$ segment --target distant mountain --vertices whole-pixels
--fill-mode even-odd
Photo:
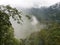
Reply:
[[[47,21],[47,22],[51,21],[60,22],[60,3],[56,3],[56,4],[49,7],[47,7],[35,8],[34,7],[27,9],[23,9],[23,11],[27,14],[36,16],[36,18],[40,21]]]
[[[45,7],[37,8],[34,7],[30,8],[21,8],[17,7],[18,9],[19,10],[23,10],[21,11],[25,14],[24,15],[26,14],[32,17],[31,15],[35,16],[39,22],[45,22],[43,23],[48,22],[52,22],[50,21],[59,22],[60,24],[60,3],[58,3],[49,7]],[[16,37],[21,38],[25,38],[27,35],[32,34],[30,33],[38,30],[40,30],[40,25],[41,27],[41,29],[44,25],[45,24],[41,25],[41,23],[40,23],[35,26],[35,24],[33,27],[30,21],[29,20],[27,21],[24,17],[24,24],[20,26],[20,25],[14,23],[12,19],[13,25],[13,26],[15,30]],[[26,33],[27,33],[27,34],[26,35]]]
[[[56,3],[56,4],[51,6],[47,8],[46,15],[46,17],[47,15],[49,19],[47,20],[58,22],[60,23],[60,3]]]

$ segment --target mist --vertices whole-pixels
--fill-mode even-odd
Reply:
[[[26,7],[22,6],[18,7],[20,6],[15,7],[19,10],[22,11],[23,15],[22,16],[22,20],[23,20],[22,24],[23,25],[19,24],[12,19],[11,20],[12,25],[14,29],[14,33],[15,37],[19,39],[22,38],[24,39],[25,38],[31,34],[31,33],[39,31],[45,27],[46,27],[46,25],[42,23],[41,24],[42,20],[48,21],[46,20],[48,20],[48,16],[46,14],[48,10],[49,6],[53,5],[58,2],[54,2],[53,4],[46,5],[44,5],[48,3],[43,4],[45,3],[39,3],[39,5],[37,1],[36,3],[33,3],[32,6],[28,7],[30,6],[27,7],[26,5]],[[24,16],[27,15],[31,17],[31,19],[29,19],[26,17]],[[42,2],[44,2],[43,0]]]
[[[34,0],[12,0],[14,1],[10,0],[8,0],[4,1],[6,0],[1,0],[0,3],[0,5],[11,5],[9,6],[16,7],[20,12],[22,9],[23,16],[22,14],[23,17],[22,18],[23,20],[22,25],[17,23],[18,22],[16,22],[11,18],[10,20],[14,29],[14,34],[16,38],[24,38],[31,34],[31,33],[37,31],[41,31],[39,30],[43,28],[44,27],[46,26],[40,22],[42,21],[40,20],[48,20],[48,16],[46,16],[47,13],[50,6],[55,4],[59,2],[60,2],[60,0],[55,1],[57,0],[36,0],[38,1]],[[31,19],[29,19],[26,17],[24,16],[26,15],[31,16]]]
[[[23,39],[30,35],[31,33],[36,32],[41,30],[44,26],[45,25],[41,24],[40,23],[37,19],[36,17],[31,15],[31,19],[28,19],[27,16],[26,18],[24,14],[22,18],[23,20],[23,22],[20,22],[23,24],[19,24],[11,18],[10,20],[14,29],[14,33],[15,37],[19,39]]]

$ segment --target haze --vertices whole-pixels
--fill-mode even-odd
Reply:
[[[58,2],[60,2],[60,0],[0,0],[0,5],[11,5],[12,7],[16,7],[17,8],[17,7],[21,7],[21,8],[41,7],[41,6],[46,6],[47,7],[50,6]],[[32,18],[33,18],[33,21],[31,22],[25,18],[23,19],[25,21],[23,25],[18,25],[16,22],[14,22],[14,20],[11,19],[11,22],[13,26],[15,31],[15,34],[17,38],[23,38],[26,37],[26,35],[29,35],[31,32],[37,31],[38,27],[35,26],[36,23],[38,23],[38,21],[37,21],[36,17],[33,16]],[[39,26],[39,28],[42,28]],[[28,33],[26,34],[26,33]],[[39,24],[38,25],[39,25]],[[43,27],[43,26],[42,27]],[[40,30],[40,29],[39,29]]]
[[[49,6],[54,4],[58,2],[60,2],[60,0],[0,0],[0,5],[10,5],[16,7],[20,7],[29,8],[35,6],[39,7],[44,6]]]

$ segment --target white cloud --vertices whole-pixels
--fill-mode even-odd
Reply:
[[[4,5],[8,5],[9,4],[13,6],[17,6],[26,7],[30,7],[38,5],[47,6],[49,6],[55,3],[60,2],[60,0],[0,0],[0,6],[1,4]]]

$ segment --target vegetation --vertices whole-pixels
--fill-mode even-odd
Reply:
[[[45,22],[43,23],[47,25],[46,28],[43,29],[38,32],[36,32],[32,33],[32,34],[22,41],[22,45],[60,45],[60,3],[59,5],[57,4],[52,6],[51,6],[48,8],[43,9],[45,10],[44,15],[46,16],[44,20],[41,21]],[[34,13],[32,14],[37,15],[37,12],[35,12],[35,8],[33,8],[34,10],[33,11]],[[38,10],[37,8],[36,10]]]
[[[18,13],[17,9],[11,7],[7,5],[8,6],[0,6],[0,45],[19,45],[19,43],[17,39],[15,39],[14,34],[14,30],[10,21],[9,20],[11,15],[13,18],[13,19],[17,19],[15,17],[16,14],[20,19],[19,11]]]
[[[22,41],[22,45],[60,45],[60,24],[54,23],[55,24],[51,24],[50,26],[47,27],[49,28],[43,29],[41,31],[32,33],[31,35]]]
[[[44,14],[49,18],[45,18],[45,20],[42,20],[47,22],[43,22],[47,25],[46,28],[39,31],[40,32],[35,32],[30,35],[26,38],[25,39],[21,39],[19,40],[14,37],[14,30],[10,21],[9,22],[10,18],[11,17],[19,23],[20,23],[21,17],[20,13],[22,12],[20,12],[15,8],[13,8],[8,5],[6,6],[0,6],[0,45],[60,45],[60,10],[57,9],[60,7],[56,8],[55,7],[58,5],[53,6],[54,8],[52,8],[52,6],[48,8],[47,8],[45,13]],[[29,18],[27,19],[31,19],[32,18],[27,15],[25,16]],[[17,15],[17,19],[16,17]],[[47,9],[48,9],[48,10],[47,11]],[[36,15],[37,15],[37,14],[36,13]]]

